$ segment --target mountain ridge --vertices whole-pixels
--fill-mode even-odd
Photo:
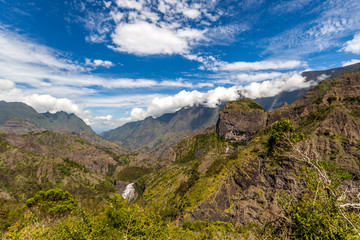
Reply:
[[[35,131],[49,130],[61,132],[67,132],[95,134],[91,128],[82,119],[78,117],[73,113],[68,114],[67,112],[61,111],[54,113],[47,112],[43,113],[39,113],[34,109],[24,103],[18,102],[10,102],[0,101],[0,128],[2,125],[2,130],[15,131],[25,133],[29,131],[26,125],[22,125],[23,121],[29,122],[35,124],[35,126],[32,126],[30,130]],[[9,121],[13,121],[13,125],[5,124]],[[18,124],[14,124],[16,121]]]

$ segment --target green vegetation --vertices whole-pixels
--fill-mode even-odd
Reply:
[[[294,133],[295,129],[290,120],[288,120],[284,118],[281,119],[281,120],[274,123],[271,129],[269,138],[268,139],[268,154],[272,156],[278,156],[282,154],[282,153],[290,150],[291,148],[291,144],[292,144],[303,139],[305,135]]]
[[[27,200],[27,209],[24,209],[24,215],[5,233],[4,238],[9,239],[102,239],[211,239],[232,239],[239,234],[237,229],[230,223],[201,221],[191,222],[187,222],[181,227],[171,222],[164,220],[160,214],[150,209],[140,207],[136,204],[130,204],[119,195],[114,195],[105,202],[86,201],[78,204],[69,193],[58,189],[52,189],[46,192],[39,192],[34,197]]]
[[[131,182],[138,179],[143,176],[143,175],[148,174],[152,171],[152,169],[143,167],[130,166],[122,169],[117,175],[117,179],[121,180],[119,181]]]
[[[291,120],[284,118],[261,130],[247,143],[234,143],[226,141],[208,129],[206,133],[186,138],[176,145],[168,145],[169,149],[161,149],[166,141],[153,140],[161,152],[151,152],[161,155],[160,160],[151,162],[146,154],[125,154],[109,147],[97,146],[72,135],[54,133],[50,131],[13,137],[0,135],[0,193],[4,200],[0,200],[0,238],[9,239],[307,239],[360,239],[359,191],[360,187],[356,170],[359,165],[360,142],[358,138],[358,98],[333,97],[327,94],[334,86],[341,88],[341,79],[323,82],[295,106],[286,106],[273,116],[269,121],[280,116],[290,116]],[[138,198],[130,203],[115,193],[114,181],[135,182]],[[228,103],[226,109],[264,110],[252,100],[245,99]],[[153,119],[149,118],[147,127],[151,127]],[[173,118],[162,118],[163,124]],[[155,133],[161,128],[156,125]],[[137,140],[141,139],[141,135],[136,135]],[[228,222],[215,221],[220,219]]]
[[[256,110],[260,110],[265,111],[263,107],[259,104],[254,101],[254,100],[247,98],[245,99],[239,99],[241,100],[227,102],[224,109],[231,111],[234,110],[241,110],[245,111]]]
[[[308,191],[300,196],[301,197],[295,200],[293,196],[283,195],[281,199],[286,215],[290,221],[287,221],[284,226],[275,230],[273,234],[286,236],[287,238],[298,239],[359,239],[358,233],[355,227],[360,226],[360,218],[357,211],[348,211],[340,206],[336,193],[337,189],[339,189],[339,182],[332,184],[331,188],[322,182],[320,176],[314,170],[306,169],[306,179]]]
[[[77,202],[69,192],[57,188],[55,189],[51,189],[45,192],[40,190],[34,197],[30,198],[26,201],[26,206],[33,209],[35,208],[41,212],[47,214],[60,214],[69,213],[74,210],[77,206]]]
[[[194,160],[202,157],[208,152],[213,149],[221,149],[224,144],[224,140],[220,138],[217,134],[213,133],[205,134],[196,135],[195,137],[186,139],[178,144],[176,147],[177,156],[176,157],[176,163],[185,164]]]

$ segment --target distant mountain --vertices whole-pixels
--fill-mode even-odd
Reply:
[[[157,118],[149,117],[141,121],[131,122],[112,130],[101,133],[102,137],[119,143],[123,146],[133,150],[145,147],[152,148],[170,139],[170,138],[183,133],[193,131],[202,128],[210,127],[215,125],[218,118],[218,114],[225,104],[224,104],[215,108],[209,108],[202,106],[197,106],[184,108],[174,113],[165,114]],[[255,99],[256,102],[263,106],[264,109],[268,112],[281,107],[285,102],[291,104],[300,98],[308,89],[301,89],[291,92],[283,92],[274,97]],[[360,63],[353,65],[321,71],[311,71],[303,72],[302,76],[306,78],[306,81],[312,81],[319,82],[323,80],[336,77],[346,72],[350,72],[360,68]]]
[[[222,105],[215,108],[210,108],[202,106],[198,106],[183,108],[176,112],[165,114],[157,118],[149,117],[141,121],[128,123],[113,130],[108,131],[101,134],[106,139],[118,142],[123,146],[131,149],[135,149],[143,146],[152,147],[163,142],[172,137],[179,134],[196,130],[202,128],[210,127],[215,125],[218,117],[219,112],[223,106]]]
[[[40,113],[36,112],[33,108],[23,103],[17,102],[10,102],[0,101],[0,129],[4,131],[5,130],[23,133],[30,131],[45,129],[60,132],[66,132],[85,133],[94,134],[93,130],[83,120],[72,113],[70,114],[62,111],[52,114],[48,112],[44,113]]]

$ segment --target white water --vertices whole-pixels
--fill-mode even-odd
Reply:
[[[122,194],[122,197],[127,200],[130,201],[134,199],[135,193],[134,183],[129,183],[131,184],[128,184]]]

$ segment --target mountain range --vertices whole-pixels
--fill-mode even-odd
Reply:
[[[44,113],[39,113],[31,107],[23,103],[17,102],[10,102],[0,101],[0,125],[2,130],[14,131],[21,132],[25,133],[29,131],[33,131],[50,130],[60,132],[86,133],[91,134],[95,134],[91,128],[83,120],[72,113],[71,114],[61,111],[53,114],[48,112]]]
[[[135,122],[131,122],[112,130],[107,131],[102,133],[101,136],[109,140],[117,142],[122,146],[134,150],[138,150],[146,148],[153,148],[162,143],[177,135],[203,128],[207,128],[215,125],[217,121],[219,112],[223,107],[225,102],[215,108],[209,108],[201,105],[197,106],[183,108],[176,112],[165,114],[157,118],[149,117],[143,120]],[[283,92],[273,97],[255,99],[256,102],[263,106],[266,111],[271,111],[284,105],[284,103],[291,104],[301,97],[308,89],[301,89],[290,92]],[[301,74],[308,81],[312,81],[318,83],[326,79],[330,79],[338,76],[346,72],[354,71],[360,67],[360,63],[348,66],[319,71],[306,71]]]

